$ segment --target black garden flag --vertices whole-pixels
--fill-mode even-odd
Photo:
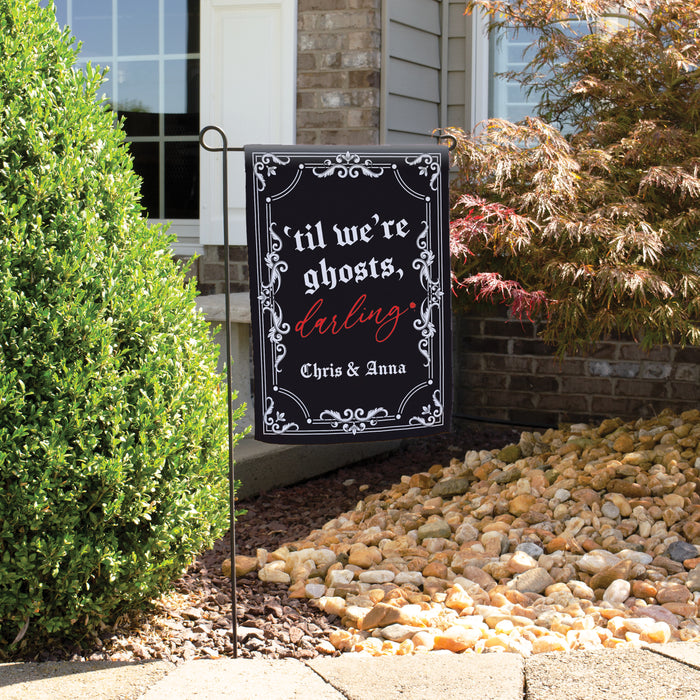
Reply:
[[[451,413],[448,170],[447,147],[335,147],[251,145],[245,148],[248,234],[255,375],[255,438],[264,442],[305,444],[376,440],[416,436],[449,430]]]

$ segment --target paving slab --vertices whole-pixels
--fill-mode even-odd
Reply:
[[[185,663],[157,683],[142,696],[141,700],[219,700],[235,698],[243,700],[344,700],[344,696],[337,691],[303,663],[293,659],[270,660],[266,659],[238,659],[222,658],[214,660],[196,660]]]
[[[507,653],[499,654],[450,654],[431,653],[423,655],[403,656],[369,657],[358,654],[347,654],[337,658],[317,658],[307,662],[309,666],[340,691],[349,700],[454,700],[458,698],[477,698],[481,700],[521,700],[523,696],[524,678],[524,661],[519,655]]]
[[[693,641],[687,642],[673,642],[665,644],[655,645],[649,645],[647,648],[651,651],[694,667],[700,671],[700,642]],[[700,688],[698,694],[700,697]]]
[[[528,659],[526,665],[527,700],[698,700],[700,696],[700,671],[649,650],[628,648],[616,650],[606,649],[591,651],[577,651],[568,653],[538,654]]]
[[[150,687],[174,669],[174,665],[165,661],[136,663],[100,661],[77,662],[8,663],[0,664],[0,700],[75,700],[80,697],[92,700],[136,700]]]

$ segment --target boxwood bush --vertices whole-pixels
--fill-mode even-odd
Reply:
[[[51,8],[41,9],[36,0],[0,0],[0,648],[8,649],[24,631],[26,639],[83,634],[157,594],[228,527],[228,489],[226,396],[216,371],[216,353],[205,322],[195,310],[195,291],[169,253],[171,238],[147,224],[140,202],[139,179],[133,170],[124,135],[107,106],[95,99],[104,75],[90,67],[84,72],[74,67],[76,48],[69,33],[58,28]]]

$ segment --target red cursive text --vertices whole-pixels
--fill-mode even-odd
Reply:
[[[382,343],[389,339],[395,330],[400,317],[417,306],[413,301],[405,308],[401,309],[398,305],[394,305],[385,311],[380,307],[368,311],[365,306],[367,295],[363,293],[345,314],[335,314],[331,317],[318,315],[324,302],[323,298],[317,299],[307,312],[303,319],[296,323],[295,330],[303,338],[309,337],[316,331],[320,336],[330,332],[333,336],[358,325],[373,322],[377,327],[375,334],[375,342]]]

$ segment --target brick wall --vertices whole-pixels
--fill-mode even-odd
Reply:
[[[224,246],[204,246],[204,253],[195,262],[199,293],[205,295],[225,293],[225,275]],[[237,245],[229,247],[229,255],[230,293],[249,291],[249,274],[248,269],[247,246]]]
[[[377,144],[379,139],[380,79],[381,57],[381,0],[298,0],[297,104],[297,142],[304,144]]]
[[[610,340],[602,342],[587,356],[555,358],[550,347],[538,339],[536,324],[509,320],[498,308],[478,314],[460,315],[455,319],[454,338],[455,364],[455,413],[515,422],[524,425],[556,426],[559,422],[583,422],[615,416],[631,419],[650,416],[666,407],[678,411],[700,407],[700,348],[661,347],[645,354],[634,342]]]

